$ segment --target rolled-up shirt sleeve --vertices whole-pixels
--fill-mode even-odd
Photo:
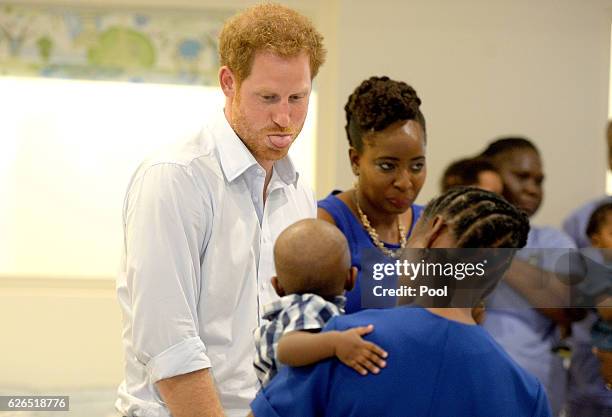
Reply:
[[[188,167],[178,164],[164,163],[150,166],[133,180],[128,191],[124,207],[124,216],[126,259],[126,281],[131,307],[131,342],[136,359],[145,367],[152,383],[167,378],[210,367],[210,361],[206,354],[205,342],[199,337],[198,307],[201,284],[201,256],[207,241],[209,230],[207,224],[213,213],[205,198],[206,192],[194,180]]]

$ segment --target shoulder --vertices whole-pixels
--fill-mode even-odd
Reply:
[[[514,383],[517,404],[518,402],[530,405],[531,411],[530,417],[552,417],[548,399],[543,385],[537,378],[512,361],[512,366],[516,376]]]
[[[166,145],[159,148],[150,154],[145,160],[142,165],[144,167],[167,163],[182,166],[188,166],[195,160],[205,157],[214,155],[215,147],[215,142],[208,126],[205,125],[199,129],[188,133],[184,135],[175,142]]]
[[[162,182],[167,182],[168,186],[182,184],[186,181],[193,183],[196,177],[203,175],[207,176],[211,174],[220,175],[219,167],[214,154],[214,142],[207,130],[207,126],[196,132],[190,133],[174,143],[161,147],[148,156],[138,167],[131,180],[130,187],[147,177]]]
[[[579,219],[586,218],[588,221],[588,218],[597,207],[602,204],[612,201],[612,196],[604,196],[587,202],[573,211],[566,219],[564,223],[570,221],[578,221]]]
[[[584,204],[572,212],[563,222],[563,230],[573,238],[579,247],[585,247],[590,245],[590,241],[586,235],[586,229],[590,217],[597,207],[608,202],[612,202],[612,196],[604,196],[590,201]]]
[[[491,339],[491,342],[495,347],[496,352],[494,356],[484,358],[480,361],[480,365],[484,367],[478,371],[481,378],[500,381],[505,381],[497,393],[500,397],[511,398],[514,405],[514,414],[532,417],[551,417],[551,413],[544,386],[537,378],[513,360],[506,351]]]
[[[336,222],[334,218],[326,209],[319,206],[317,209],[317,217],[318,219],[326,221],[336,226]]]
[[[313,190],[309,183],[302,177],[298,177],[295,187],[289,186],[290,191],[291,189],[298,206],[308,207],[309,213],[309,217],[316,217],[317,207],[316,202],[316,198]]]
[[[318,201],[317,217],[321,219],[329,222],[337,226],[346,236],[346,233],[350,228],[354,226],[352,221],[355,215],[350,207],[350,198],[347,196],[349,192],[343,192],[339,190],[333,190],[327,197]]]
[[[338,316],[334,317],[325,328],[327,330],[344,330],[355,327],[368,325],[372,324],[376,326],[392,327],[399,323],[422,322],[420,309],[413,309],[399,307],[387,309],[368,309],[362,310],[356,313]],[[407,326],[411,326],[409,323]]]
[[[340,202],[341,204],[341,201],[338,196],[343,193],[339,190],[332,190],[325,198],[318,200],[317,204],[318,204],[319,208],[322,208],[337,207]]]
[[[413,216],[414,220],[418,220],[422,214],[424,210],[425,206],[416,204],[413,204],[412,207]]]
[[[566,233],[556,228],[547,226],[532,226],[528,238],[528,245],[537,248],[575,248],[576,246],[574,240]]]

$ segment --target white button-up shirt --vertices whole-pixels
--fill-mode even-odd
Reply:
[[[195,138],[183,144],[166,149],[143,163],[132,178],[124,202],[124,248],[121,271],[117,280],[117,293],[123,316],[123,342],[126,360],[125,378],[118,390],[117,410],[127,416],[170,416],[154,384],[159,380],[210,367],[224,410],[228,416],[245,416],[259,386],[253,367],[254,350],[253,332],[260,322],[264,305],[277,299],[269,279],[274,275],[272,245],[282,230],[299,219],[316,216],[316,203],[312,191],[300,181],[289,156],[275,163],[263,206],[264,171],[228,124],[220,111]]]

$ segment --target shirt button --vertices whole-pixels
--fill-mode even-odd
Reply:
[[[261,177],[265,176],[264,175],[264,171],[262,169],[258,169],[257,172],[257,174]]]
[[[253,195],[253,199],[255,202],[259,202],[259,197],[255,195],[254,197]]]

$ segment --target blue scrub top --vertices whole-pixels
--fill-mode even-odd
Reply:
[[[543,388],[536,378],[521,369],[481,327],[451,321],[419,308],[398,307],[394,309],[368,310],[352,315],[334,317],[324,330],[342,330],[373,323],[374,331],[364,337],[388,351],[387,366],[379,374],[363,376],[333,358],[308,367],[284,368],[258,396],[251,404],[255,417],[282,416],[396,417],[400,416],[459,417],[551,417],[548,402]]]

